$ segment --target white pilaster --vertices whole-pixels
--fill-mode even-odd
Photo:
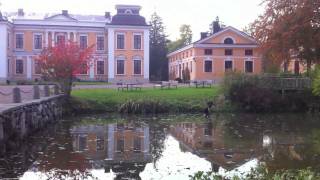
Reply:
[[[114,42],[115,44],[114,37],[114,29],[110,28],[108,30],[108,79],[114,79]]]
[[[31,56],[28,56],[27,59],[27,79],[32,79],[32,61]]]
[[[150,80],[149,79],[149,49],[150,51],[149,46],[149,29],[145,29],[147,30],[144,30],[144,79]]]
[[[0,40],[1,38],[0,45],[0,81],[6,80],[8,77],[7,66],[8,68],[7,47],[7,39],[8,37],[9,39],[7,30],[7,26],[4,22],[2,25],[0,21]]]
[[[46,32],[45,35],[46,33],[45,38],[45,47],[48,47],[49,43],[49,32],[47,30]]]
[[[52,42],[51,40],[52,46],[53,48],[55,45],[55,32],[53,31],[51,32],[51,36]]]
[[[144,151],[145,153],[149,153],[150,149],[150,145],[149,132],[149,127],[145,127],[144,130]]]
[[[67,32],[67,40],[70,41],[71,37],[71,32]]]
[[[94,75],[95,63],[94,64],[95,60],[93,59],[90,64],[89,73],[89,75],[90,79],[94,79],[94,77],[95,73]]]
[[[114,148],[114,131],[115,125],[111,124],[107,126],[108,128],[108,140],[107,145],[108,149],[107,154],[107,159],[113,160],[114,152],[115,151]]]

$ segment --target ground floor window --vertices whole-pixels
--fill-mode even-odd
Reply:
[[[141,139],[139,137],[135,137],[134,140],[134,151],[141,151]]]
[[[123,75],[124,73],[125,64],[124,66],[124,60],[117,60],[117,74],[119,75]]]
[[[7,67],[7,73],[10,74],[10,59],[8,59],[8,60],[7,64],[8,62]]]
[[[204,71],[207,72],[212,72],[212,61],[205,61],[204,66]]]
[[[248,73],[253,73],[253,62],[251,61],[245,61],[245,72]]]
[[[233,67],[233,62],[231,60],[227,60],[226,62],[225,60],[225,72],[232,71]]]
[[[34,62],[34,66],[35,74],[41,74],[41,68],[39,63],[36,59]]]
[[[134,74],[136,75],[140,75],[141,73],[141,60],[134,60]]]
[[[23,74],[24,67],[23,60],[19,59],[17,59],[16,62],[16,74]]]
[[[97,74],[99,75],[103,75],[104,73],[104,61],[97,61]]]

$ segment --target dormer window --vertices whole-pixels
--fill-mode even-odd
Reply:
[[[227,38],[224,40],[224,44],[234,44],[234,43],[233,39],[229,38]]]

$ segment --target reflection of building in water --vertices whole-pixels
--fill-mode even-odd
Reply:
[[[90,159],[94,168],[100,168],[104,167],[107,173],[111,170],[116,173],[119,178],[126,177],[138,177],[140,172],[144,170],[146,164],[151,162],[149,132],[149,127],[139,124],[128,123],[130,124],[112,124],[101,126],[90,125],[86,126],[79,126],[71,128],[71,132],[73,139],[73,145],[74,151],[80,151]]]
[[[224,130],[223,127],[214,127],[212,123],[208,122],[209,123],[198,124],[200,123],[180,123],[170,127],[170,131],[173,136],[179,141],[181,146],[183,150],[189,151],[202,157],[211,162],[212,166],[212,170],[217,172],[220,166],[227,170],[231,170],[236,168],[257,156],[261,152],[257,152],[262,148],[260,148],[258,139],[252,143],[246,145],[245,147],[240,145],[241,141],[233,140],[228,139],[227,134],[224,134]]]

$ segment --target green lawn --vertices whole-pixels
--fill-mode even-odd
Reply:
[[[106,85],[111,83],[105,82],[101,82],[97,81],[96,83],[95,81],[89,82],[91,81],[85,82],[86,81],[82,81],[78,82],[73,82],[73,85]]]
[[[170,110],[168,111],[186,111],[190,110],[195,111],[203,110],[205,106],[207,101],[213,100],[213,97],[218,95],[220,92],[220,87],[214,87],[212,88],[182,88],[165,90],[158,89],[146,88],[141,91],[118,91],[114,89],[90,89],[72,90],[72,96],[83,101],[94,103],[100,108],[108,109],[106,111],[116,111],[123,104],[129,101],[136,102],[156,101],[166,105]]]

